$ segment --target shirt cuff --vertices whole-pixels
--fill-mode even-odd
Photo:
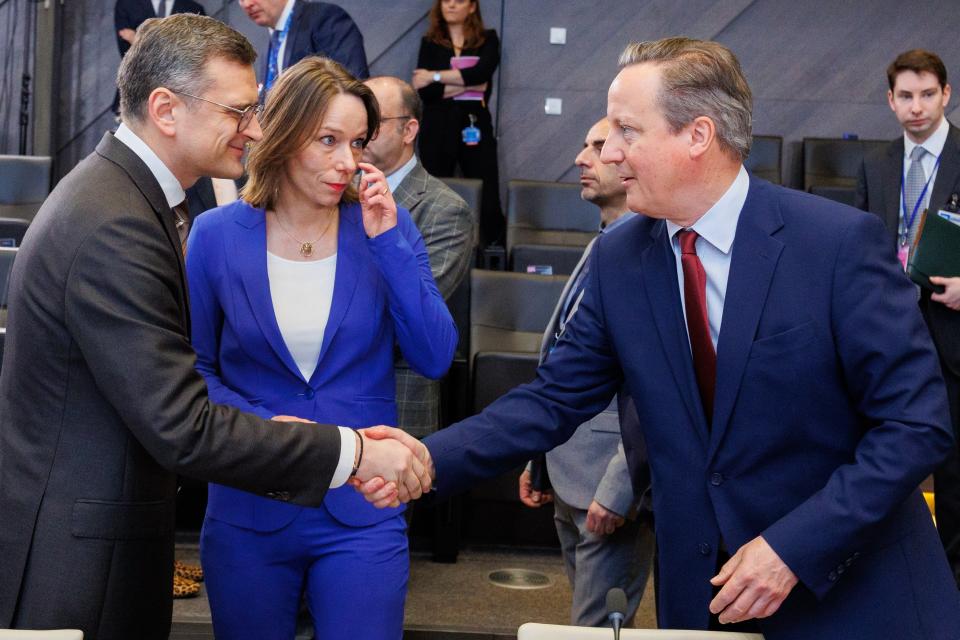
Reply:
[[[354,463],[356,451],[356,435],[353,429],[342,427],[338,427],[341,438],[340,458],[330,483],[330,489],[338,488],[346,483],[350,476]]]

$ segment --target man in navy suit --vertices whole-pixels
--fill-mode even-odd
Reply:
[[[441,496],[459,492],[566,440],[580,424],[601,411],[624,383],[635,401],[640,427],[622,429],[630,473],[637,477],[641,430],[649,454],[660,568],[657,601],[660,626],[695,629],[748,626],[771,640],[822,638],[948,640],[960,629],[960,598],[918,486],[953,446],[946,396],[935,351],[916,305],[915,295],[876,216],[753,178],[742,167],[751,142],[752,96],[736,57],[721,44],[680,38],[629,45],[607,96],[611,128],[600,159],[616,165],[631,210],[646,213],[595,242],[582,303],[534,382],[512,391],[478,415],[426,438]]]
[[[157,17],[165,17],[177,13],[191,13],[201,15],[206,15],[203,6],[192,0],[117,0],[114,9],[115,27],[117,34],[117,42],[121,59],[132,45],[136,29],[147,19]],[[119,93],[116,92],[112,108],[113,112],[119,116]]]
[[[266,56],[262,77],[264,91],[268,90],[281,72],[307,56],[316,55],[330,58],[341,64],[358,79],[366,79],[369,75],[362,34],[348,13],[337,5],[311,0],[239,0],[240,5],[254,23],[270,29],[271,33],[270,47]]]

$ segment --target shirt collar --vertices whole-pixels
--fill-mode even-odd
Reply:
[[[607,225],[600,228],[600,234],[608,233],[628,220],[636,216],[637,214],[631,211],[627,211],[619,217]]]
[[[742,164],[737,176],[731,185],[719,200],[698,220],[690,228],[697,232],[700,237],[725,254],[729,254],[735,235],[740,213],[746,200],[749,189],[749,176]],[[683,228],[668,220],[666,224],[671,239]]]
[[[942,116],[940,124],[927,140],[919,145],[915,144],[904,132],[904,144],[905,158],[909,159],[914,148],[921,145],[925,150],[935,158],[940,156],[945,145],[949,132],[950,125],[946,117]]]
[[[129,128],[125,124],[121,124],[114,135],[115,139],[126,145],[145,163],[152,174],[161,186],[168,204],[172,208],[183,202],[186,197],[184,189],[174,175],[147,144]]]
[[[417,163],[417,158],[415,153],[404,165],[386,177],[387,185],[391,192],[394,192],[399,185],[408,174],[413,170]]]
[[[288,0],[274,27],[270,29],[271,35],[274,30],[284,30],[285,27],[292,11],[296,0]]]

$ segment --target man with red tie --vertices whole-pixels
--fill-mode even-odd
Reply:
[[[657,600],[659,624],[672,629],[748,628],[771,640],[819,638],[949,640],[960,630],[960,599],[918,486],[953,446],[945,391],[933,345],[917,308],[914,289],[901,269],[879,218],[815,196],[775,186],[749,175],[742,165],[751,144],[752,96],[736,57],[722,45],[683,37],[629,45],[608,94],[609,133],[600,159],[616,166],[631,210],[645,213],[595,243],[582,303],[535,381],[504,396],[481,414],[427,438],[440,496],[456,493],[570,437],[577,425],[601,411],[624,383],[636,403],[640,426],[621,433],[633,475],[643,434],[652,476],[659,569]]]

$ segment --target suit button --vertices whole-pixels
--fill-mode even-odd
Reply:
[[[721,473],[713,473],[710,478],[710,481],[713,486],[719,486],[723,483],[724,479]]]
[[[314,390],[311,388],[307,388],[303,395],[307,400],[311,400],[314,398],[315,394]]]
[[[711,554],[712,548],[710,544],[705,542],[699,544],[699,551],[702,555],[707,556]]]
[[[838,577],[838,576],[835,571],[831,571],[828,575],[828,581],[832,582],[836,582]]]

